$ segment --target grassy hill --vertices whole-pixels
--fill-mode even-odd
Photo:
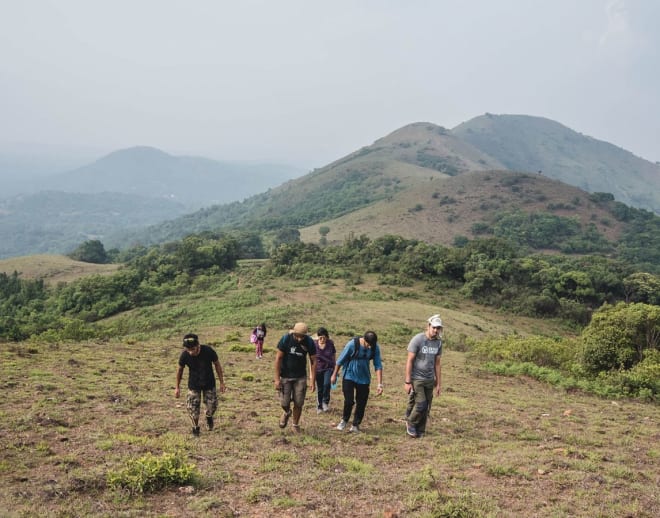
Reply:
[[[31,255],[11,258],[0,260],[0,272],[10,275],[17,271],[21,279],[43,279],[46,284],[55,285],[61,282],[70,282],[79,278],[95,274],[105,275],[116,272],[120,265],[114,264],[95,264],[77,261],[61,255]]]
[[[387,233],[439,243],[451,243],[456,236],[474,237],[473,224],[491,224],[498,212],[516,207],[528,213],[539,211],[578,219],[584,229],[591,223],[610,241],[621,235],[622,229],[610,209],[600,208],[587,200],[588,192],[610,192],[618,199],[632,199],[632,191],[617,188],[629,183],[636,186],[635,201],[641,203],[641,196],[654,197],[656,192],[648,188],[658,182],[657,167],[614,146],[584,137],[555,122],[535,117],[487,115],[467,122],[451,131],[430,123],[410,124],[343,158],[283,185],[237,203],[213,207],[127,235],[113,236],[113,245],[122,241],[152,243],[181,238],[189,233],[231,227],[268,230],[283,227],[300,228],[305,241],[317,241],[319,226],[331,227],[330,241],[339,241],[348,234],[377,236]],[[505,170],[533,172],[514,179]],[[484,179],[500,177],[511,185],[501,185]],[[596,181],[605,177],[609,183]]]
[[[477,171],[462,174],[454,177],[429,179],[407,190],[346,215],[301,229],[301,240],[308,242],[319,242],[319,227],[324,226],[331,228],[326,240],[331,243],[341,243],[349,234],[364,235],[373,238],[389,234],[399,235],[432,243],[452,245],[457,237],[464,236],[472,239],[480,236],[475,231],[475,225],[482,224],[492,225],[498,213],[517,209],[530,214],[549,212],[555,215],[576,218],[584,228],[592,223],[610,242],[618,240],[624,227],[623,223],[617,221],[606,207],[591,201],[588,193],[565,183],[537,174],[524,174],[507,171]]]
[[[660,164],[650,162],[612,144],[583,135],[549,119],[520,115],[500,115],[487,114],[470,120],[452,129],[452,134],[473,145],[484,153],[500,161],[510,170],[532,172],[542,171],[544,175],[578,187],[589,192],[611,192],[617,200],[631,206],[648,209],[660,215]]]
[[[103,342],[4,344],[0,349],[0,375],[9,395],[0,402],[1,424],[0,500],[10,516],[263,516],[318,517],[336,515],[386,516],[453,517],[546,516],[656,517],[660,512],[657,490],[659,406],[624,400],[612,401],[549,386],[526,377],[512,378],[491,375],[460,348],[467,338],[534,333],[557,337],[566,333],[557,322],[514,317],[470,304],[450,289],[437,294],[420,285],[402,288],[383,287],[367,275],[360,286],[338,281],[318,283],[285,279],[261,279],[253,262],[221,282],[160,305],[115,316],[105,324],[120,332]],[[275,341],[297,320],[327,327],[340,349],[352,335],[373,327],[378,333],[384,356],[384,395],[370,397],[360,435],[341,433],[333,428],[340,418],[341,390],[333,391],[330,413],[316,414],[313,393],[308,391],[300,435],[277,427],[280,412],[272,386]],[[445,324],[442,395],[434,401],[426,437],[417,441],[406,436],[402,420],[406,399],[402,385],[407,342],[429,315],[440,312]],[[221,398],[214,431],[192,438],[183,399],[173,398],[174,374],[183,334],[192,330],[219,352],[228,389]],[[109,477],[121,475],[135,460],[178,454],[186,465],[195,465],[195,480],[144,494],[111,486]],[[264,361],[256,361],[247,337],[255,321],[269,322]]]

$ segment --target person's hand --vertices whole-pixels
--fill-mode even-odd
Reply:
[[[378,384],[377,391],[377,396],[381,395],[383,392],[383,388],[384,390],[383,384]]]
[[[175,398],[179,398],[180,396],[180,390],[178,386],[176,389],[175,387],[174,396]]]
[[[315,392],[315,381],[313,377],[310,377],[309,382],[309,383],[311,386],[311,392]]]
[[[226,387],[224,383],[220,383],[220,392],[223,393],[226,391]]]
[[[441,391],[441,387],[440,386],[436,386],[435,391],[435,395],[438,396],[439,396]]]
[[[274,382],[275,389],[276,391],[280,391],[281,389],[281,385],[280,380],[278,380]]]
[[[409,383],[405,383],[404,386],[404,390],[408,395],[412,392],[413,388],[412,384]]]
[[[337,376],[333,374],[330,379],[331,385],[335,385],[337,380]]]

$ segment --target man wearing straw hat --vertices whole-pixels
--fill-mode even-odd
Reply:
[[[278,344],[275,360],[274,379],[275,390],[279,392],[280,402],[283,412],[279,422],[279,428],[285,428],[291,416],[294,432],[301,432],[299,423],[306,394],[307,386],[307,379],[306,366],[308,357],[310,366],[309,377],[309,384],[313,393],[315,389],[314,379],[316,367],[316,351],[314,341],[308,334],[308,327],[303,321],[295,324],[292,330],[281,338]],[[290,408],[293,400],[293,409]]]

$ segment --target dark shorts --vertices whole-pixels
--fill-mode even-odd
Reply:
[[[290,407],[290,402],[293,401],[295,406],[300,408],[303,407],[306,395],[307,385],[306,377],[301,378],[281,378],[280,387],[281,407],[287,409]]]

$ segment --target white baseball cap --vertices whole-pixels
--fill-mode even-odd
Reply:
[[[441,327],[443,326],[442,321],[439,314],[437,314],[430,317],[429,316],[428,323],[433,327]]]

